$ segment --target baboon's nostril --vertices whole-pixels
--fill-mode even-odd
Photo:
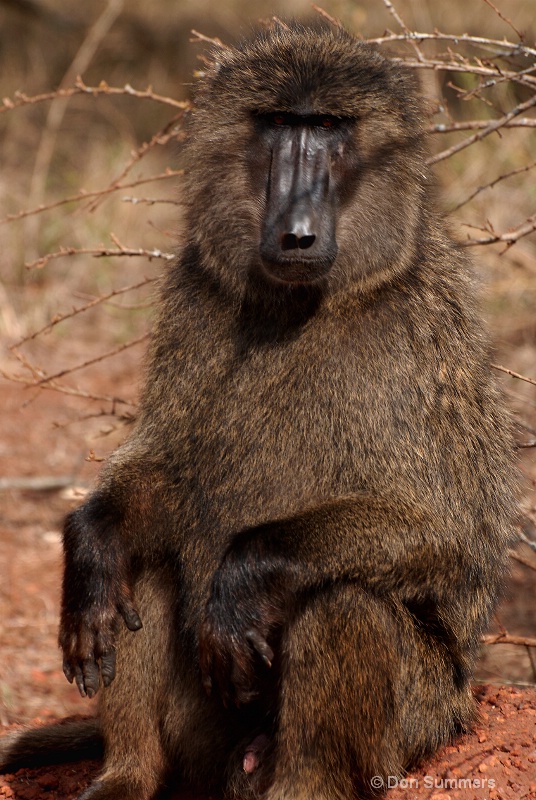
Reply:
[[[296,234],[288,233],[281,236],[281,246],[283,251],[297,249],[304,250],[310,248],[314,243],[315,239],[315,235],[306,235],[299,237]]]
[[[299,238],[298,243],[298,247],[302,250],[310,248],[314,243],[315,239],[315,235],[306,235]]]
[[[290,234],[284,234],[281,238],[281,245],[283,250],[290,250],[298,248],[298,237],[294,234],[288,233]]]

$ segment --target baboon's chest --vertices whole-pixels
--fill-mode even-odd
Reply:
[[[293,513],[310,504],[381,484],[396,467],[389,455],[389,436],[393,428],[393,408],[397,404],[376,386],[372,376],[360,374],[358,353],[342,362],[328,349],[313,362],[303,365],[298,347],[287,351],[261,353],[243,364],[230,363],[226,372],[222,370],[218,386],[211,385],[210,377],[198,374],[198,383],[185,421],[184,440],[184,472],[187,476],[187,504],[197,515],[202,508],[204,518],[214,515],[242,526]]]

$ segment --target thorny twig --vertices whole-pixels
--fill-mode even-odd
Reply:
[[[107,191],[112,192],[121,187],[121,182],[130,172],[134,166],[138,163],[153,149],[157,146],[161,146],[166,144],[173,139],[178,139],[181,133],[179,123],[183,116],[182,112],[176,115],[165,125],[163,129],[154,134],[149,141],[144,143],[136,150],[131,155],[131,157],[119,174],[109,186]],[[101,194],[89,205],[89,210],[94,211],[105,195]],[[170,172],[169,167],[165,172]]]
[[[146,333],[128,342],[122,344],[108,351],[74,366],[68,367],[59,371],[52,375],[44,375],[32,384],[36,387],[55,382],[66,375],[70,375],[75,372],[93,365],[118,354],[145,341],[148,335]]]
[[[505,373],[515,378],[526,382],[536,386],[536,380],[522,375],[516,372],[512,371],[512,370],[501,365],[495,364],[491,364],[492,368]]]
[[[69,98],[57,95],[50,104],[36,153],[30,185],[29,202],[31,208],[42,204],[46,191],[47,181],[59,131],[69,103]],[[107,3],[87,32],[64,76],[58,89],[66,88],[75,80],[77,76],[88,68],[107,34],[123,8],[123,0],[107,0]],[[27,253],[32,257],[37,251],[34,244],[37,240],[40,228],[39,219],[31,217],[24,222],[24,237]]]
[[[492,634],[481,636],[481,642],[488,645],[503,644],[509,644],[530,647],[536,647],[536,638],[512,635],[505,633],[501,633],[497,634]]]
[[[485,232],[489,229],[489,235],[479,238],[470,238],[461,243],[466,246],[485,245],[500,243],[506,244],[505,250],[514,244],[522,238],[536,231],[536,214],[530,217],[525,221],[515,228],[500,234],[493,232],[495,230],[488,228],[481,229]]]
[[[342,24],[340,20],[336,18],[331,15],[324,9],[315,4],[312,4],[313,10],[329,22],[336,27],[341,28]]]
[[[527,567],[531,569],[536,571],[536,562],[533,558],[532,560],[514,551],[513,550],[510,554],[512,558]]]
[[[519,174],[530,171],[536,167],[536,161],[518,168],[498,177],[492,181],[484,185],[478,187],[466,198],[455,206],[451,211],[454,212],[458,210],[467,204],[479,194],[484,191],[492,188],[502,181]]]
[[[425,60],[424,56],[418,45],[417,41],[412,38],[410,30],[391,2],[388,0],[383,0],[384,4],[389,12],[394,18],[403,31],[414,50],[418,61],[423,63]]]
[[[477,130],[489,127],[489,121],[485,120],[469,120],[469,121],[431,124],[428,128],[428,133],[437,134],[441,134],[471,130]],[[507,128],[532,127],[536,127],[536,118],[523,118],[519,119],[512,119],[505,123],[502,127]]]
[[[403,42],[415,41],[422,43],[429,41],[440,42],[449,42],[456,45],[467,44],[477,48],[489,49],[496,57],[506,57],[517,56],[536,57],[536,48],[529,47],[523,43],[513,43],[505,39],[500,40],[484,37],[480,37],[467,34],[449,34],[436,30],[431,33],[411,31],[398,34],[390,32],[384,36],[366,39],[371,43],[381,45]]]
[[[532,549],[532,550],[536,552],[536,541],[529,539],[523,531],[519,531],[519,539]]]
[[[193,38],[189,40],[193,43],[201,42],[208,43],[221,49],[230,49],[228,45],[224,44],[218,37],[211,38],[201,33],[194,29],[191,30]]]
[[[510,19],[502,14],[499,8],[492,3],[491,0],[484,0],[485,3],[490,6],[499,17],[501,19],[507,23],[514,31],[517,34],[521,41],[523,41],[524,37],[522,33],[518,30]]]
[[[428,164],[435,164],[442,160],[448,158],[475,143],[481,140],[490,134],[497,131],[513,119],[536,105],[536,94],[525,102],[520,104],[502,117],[489,123],[484,129],[480,130],[472,136],[457,144],[428,159]]]
[[[28,269],[41,269],[47,265],[50,261],[67,256],[80,255],[90,255],[96,258],[109,257],[143,257],[149,260],[156,259],[161,259],[166,261],[170,261],[174,259],[174,254],[161,251],[157,249],[119,247],[115,248],[107,248],[101,245],[100,247],[90,248],[63,247],[59,250],[48,254],[30,263],[24,265]]]
[[[134,188],[151,182],[155,182],[167,179],[182,176],[183,170],[173,170],[168,167],[165,171],[159,174],[149,176],[127,183],[122,184],[115,182],[107,187],[92,191],[81,190],[78,193],[36,208],[27,210],[22,210],[16,214],[8,215],[0,221],[0,225],[19,220],[29,216],[49,211],[64,205],[77,203],[94,198],[103,198],[115,192]]]
[[[112,406],[112,415],[115,415],[115,407],[120,404],[134,407],[136,403],[118,396],[104,395],[59,383],[55,381],[41,384],[37,387],[37,382],[43,375],[42,370],[31,363],[28,358],[22,355],[19,351],[13,350],[12,352],[17,359],[29,372],[31,377],[27,377],[0,369],[0,375],[13,382],[21,384],[28,388],[37,388],[41,390],[50,390],[91,401],[104,402],[109,402]]]
[[[145,99],[183,110],[187,109],[190,105],[189,101],[182,101],[157,94],[149,87],[144,90],[136,90],[130,84],[126,84],[122,87],[111,87],[103,79],[98,86],[87,86],[79,75],[73,87],[68,87],[33,96],[28,96],[22,92],[15,93],[14,98],[4,97],[0,106],[0,114],[29,105],[52,101],[56,98],[70,98],[74,96],[83,94],[95,97],[103,95],[110,96],[125,95],[143,100]]]
[[[52,328],[62,322],[110,300],[120,295],[143,287],[154,281],[154,278],[144,278],[143,280],[131,285],[119,288],[108,293],[97,297],[81,306],[74,308],[69,312],[55,315],[49,323],[25,337],[10,348],[17,348],[41,335],[52,330]]]

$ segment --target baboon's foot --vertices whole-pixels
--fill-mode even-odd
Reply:
[[[258,767],[261,761],[263,754],[270,742],[269,738],[264,734],[260,734],[247,746],[244,755],[242,764],[244,773],[250,774],[254,772]]]

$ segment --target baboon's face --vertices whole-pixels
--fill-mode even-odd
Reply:
[[[327,291],[354,281],[359,287],[380,282],[395,270],[402,270],[413,251],[423,186],[427,180],[421,150],[421,110],[413,76],[343,31],[292,27],[271,32],[241,46],[220,52],[199,89],[192,119],[187,197],[190,208],[189,231],[204,264],[232,293],[242,296],[253,284],[277,297],[285,296],[285,287],[319,284]]]
[[[262,199],[263,212],[260,234],[260,252],[262,268],[268,277],[273,280],[289,284],[313,282],[329,272],[337,255],[337,242],[336,231],[339,185],[343,179],[345,146],[351,135],[352,123],[332,115],[287,113],[282,110],[258,115],[255,121],[258,144],[252,169],[255,191]]]

